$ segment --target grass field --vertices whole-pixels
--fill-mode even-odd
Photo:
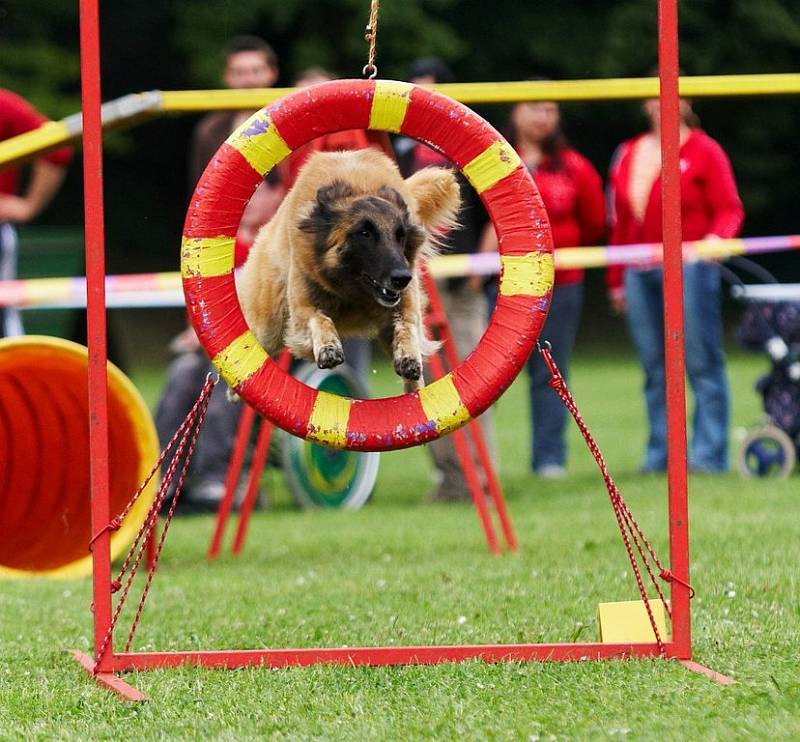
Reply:
[[[455,738],[478,739],[795,739],[800,737],[800,591],[798,582],[800,482],[745,482],[734,475],[692,477],[690,482],[694,642],[695,659],[737,679],[737,685],[723,688],[668,661],[486,665],[479,662],[403,668],[318,667],[309,669],[217,671],[189,669],[125,676],[152,699],[147,704],[125,705],[89,681],[65,651],[75,646],[90,652],[89,582],[33,582],[0,584],[0,739],[113,739],[118,740],[308,738],[361,739]],[[572,425],[570,478],[560,483],[536,482],[527,472],[528,431],[525,387],[519,382],[502,398],[497,414],[503,484],[521,544],[518,555],[489,558],[473,508],[466,505],[430,505],[431,471],[423,449],[385,455],[374,501],[359,512],[299,512],[293,509],[277,472],[267,473],[273,507],[256,515],[243,556],[209,563],[203,559],[213,523],[209,517],[184,518],[174,524],[134,648],[170,649],[596,640],[596,603],[638,598],[602,481]],[[595,356],[578,358],[573,371],[573,392],[626,498],[659,552],[666,558],[666,484],[664,478],[636,475],[643,435],[638,371],[632,361]],[[751,385],[765,363],[760,358],[734,357],[730,364],[736,427],[757,421],[760,407]],[[159,379],[141,373],[136,378],[152,401]],[[375,382],[382,392],[393,382],[381,372]]]

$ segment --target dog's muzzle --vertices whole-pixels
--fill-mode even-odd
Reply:
[[[392,279],[392,286],[386,286],[364,273],[361,277],[368,287],[372,289],[375,300],[382,306],[389,308],[394,307],[400,302],[402,290],[407,286],[410,280],[410,273],[409,280],[403,282],[403,286],[398,286],[398,282]]]

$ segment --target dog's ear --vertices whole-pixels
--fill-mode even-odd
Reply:
[[[408,206],[405,200],[399,191],[389,186],[383,186],[377,190],[377,195],[380,197],[396,206],[401,212],[405,218],[409,217]]]
[[[428,167],[419,171],[406,180],[408,190],[416,203],[417,218],[429,232],[436,232],[452,228],[457,225],[457,216],[461,203],[460,188],[454,172],[450,168],[434,167]]]
[[[343,181],[337,181],[317,189],[316,198],[306,215],[298,223],[298,228],[303,231],[311,233],[319,233],[329,230],[339,213],[337,205],[340,201],[353,195],[353,189]]]

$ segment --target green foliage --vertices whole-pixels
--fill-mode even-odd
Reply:
[[[312,3],[295,0],[270,1],[244,0],[234,6],[220,1],[193,0],[176,5],[177,45],[189,57],[192,72],[198,82],[208,85],[218,84],[223,49],[230,38],[236,34],[255,33],[269,40],[278,52],[287,82],[308,66],[320,65],[342,75],[358,76],[366,60],[366,44],[363,37],[370,6],[362,0],[324,0]],[[425,3],[420,0],[399,3],[383,3],[379,24],[379,53],[386,66],[385,74],[403,76],[406,63],[417,56],[435,49],[444,57],[450,58],[459,53],[463,46],[456,32],[442,16],[454,0]]]
[[[19,92],[52,117],[58,118],[75,112],[80,107],[78,91],[79,71],[77,25],[77,3],[70,0],[12,0],[0,3],[0,45],[3,51],[0,57],[0,86]]]

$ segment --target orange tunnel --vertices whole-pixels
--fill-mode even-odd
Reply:
[[[91,537],[87,374],[88,360],[86,347],[54,337],[27,336],[0,340],[0,577],[78,577],[92,572],[88,546]],[[109,363],[108,370],[110,509],[112,517],[120,512],[148,474],[159,455],[158,439],[150,412],[135,387],[119,369]],[[149,485],[111,540],[112,559],[119,555],[133,539],[154,498],[156,481]]]

